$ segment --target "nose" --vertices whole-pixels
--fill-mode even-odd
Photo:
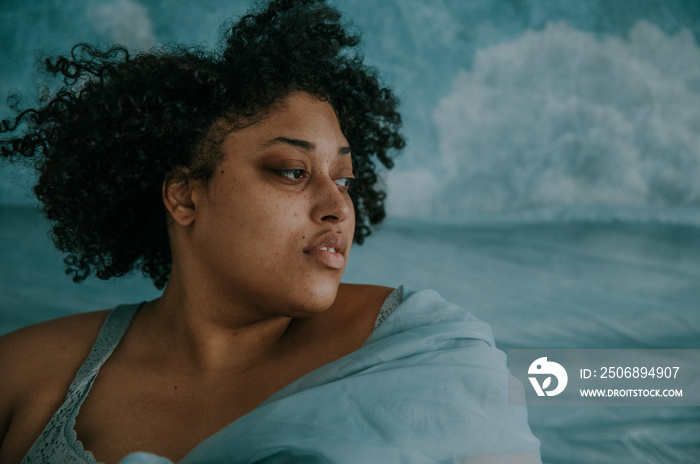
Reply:
[[[336,183],[333,179],[326,175],[317,180],[317,186],[313,193],[313,197],[312,217],[315,222],[323,222],[340,223],[346,221],[354,212],[352,201],[346,191]]]

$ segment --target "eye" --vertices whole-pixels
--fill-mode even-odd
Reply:
[[[293,181],[302,179],[306,175],[306,171],[302,169],[290,169],[286,170],[275,170],[274,172],[281,177],[288,179]]]
[[[354,178],[348,177],[346,178],[340,178],[336,180],[335,181],[338,186],[344,188],[344,189],[348,189],[354,180]]]

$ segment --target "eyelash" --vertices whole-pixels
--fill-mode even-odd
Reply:
[[[351,186],[355,179],[351,178],[347,177],[349,178],[342,178],[338,179],[335,181],[338,186],[347,190]],[[339,181],[345,181],[345,183],[340,185]]]
[[[291,180],[299,180],[305,176],[307,172],[302,169],[290,169],[288,170],[278,170],[274,171],[278,176]],[[288,175],[289,173],[293,173],[292,176]]]
[[[298,181],[307,176],[307,172],[302,169],[290,169],[288,170],[275,170],[274,172],[279,176],[288,180],[293,181]],[[350,186],[354,180],[354,178],[346,177],[348,178],[340,178],[335,181],[339,187],[347,190]]]

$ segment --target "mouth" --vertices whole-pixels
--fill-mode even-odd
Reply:
[[[343,268],[345,264],[345,253],[347,249],[347,242],[343,235],[332,232],[321,234],[308,248],[304,249],[304,253],[312,258],[319,264],[327,268],[338,270]]]

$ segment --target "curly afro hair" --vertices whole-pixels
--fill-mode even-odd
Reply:
[[[163,288],[170,275],[171,257],[166,216],[161,197],[162,183],[181,166],[188,167],[189,179],[208,180],[222,156],[218,147],[223,137],[214,129],[224,117],[228,131],[250,125],[293,92],[304,91],[332,104],[342,130],[351,145],[356,179],[350,191],[356,213],[355,241],[362,244],[371,227],[385,219],[385,193],[378,184],[377,163],[391,169],[393,155],[404,146],[397,98],[379,83],[375,70],[366,67],[358,50],[359,36],[348,31],[341,22],[341,14],[322,0],[274,0],[243,17],[231,27],[223,50],[216,53],[184,47],[170,47],[132,56],[122,47],[100,49],[84,44],[75,45],[69,56],[44,61],[48,74],[62,79],[60,90],[42,100],[38,108],[21,111],[14,103],[17,117],[1,122],[0,154],[7,158],[32,157],[40,176],[34,190],[52,227],[54,245],[66,254],[66,271],[77,283],[92,273],[103,279],[124,275],[137,268],[152,279],[157,288]]]

